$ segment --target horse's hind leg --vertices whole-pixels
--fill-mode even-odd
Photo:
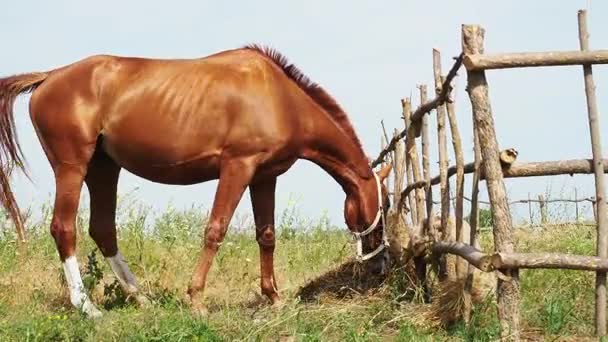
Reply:
[[[274,274],[273,257],[275,246],[274,212],[275,206],[275,197],[276,177],[268,180],[257,182],[250,185],[250,191],[256,229],[256,239],[258,243],[260,252],[261,288],[261,292],[269,298],[274,306],[280,305],[280,300],[277,291],[276,280]]]
[[[80,194],[86,171],[86,164],[80,164],[62,163],[54,167],[56,182],[56,191],[53,216],[51,224],[51,234],[55,240],[61,261],[62,261],[66,279],[70,293],[70,300],[73,305],[89,316],[94,317],[101,316],[101,312],[94,306],[85,292],[79,269],[77,260],[75,254],[76,237],[75,222],[79,201]]]
[[[89,233],[108,262],[126,295],[135,299],[140,306],[148,304],[147,298],[139,293],[138,285],[135,277],[131,272],[124,258],[118,249],[115,219],[116,215],[117,185],[120,171],[120,167],[98,147],[89,165],[87,175],[85,179],[90,195],[90,211]]]

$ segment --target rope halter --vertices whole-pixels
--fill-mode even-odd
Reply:
[[[362,262],[368,260],[372,258],[384,250],[389,244],[385,228],[385,220],[382,202],[381,182],[375,172],[372,172],[375,178],[377,185],[378,197],[378,201],[379,205],[377,214],[374,220],[369,227],[365,230],[361,232],[351,232],[355,238],[356,244],[356,258],[358,262]],[[366,236],[373,232],[377,226],[381,219],[382,221],[382,243],[373,251],[367,254],[363,255],[362,237]]]

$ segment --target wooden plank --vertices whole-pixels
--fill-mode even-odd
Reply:
[[[463,63],[468,71],[474,71],[496,69],[515,68],[534,67],[557,66],[580,65],[603,64],[608,64],[608,50],[598,50],[594,51],[531,52],[519,53],[508,53],[487,55],[483,54],[464,54]]]
[[[608,218],[606,210],[604,176],[604,169],[602,155],[599,118],[591,62],[587,61],[583,66],[584,79],[588,113],[593,158],[597,206],[597,254],[600,258],[604,258],[608,257]],[[601,336],[606,335],[606,272],[604,270],[596,274],[596,335]],[[580,10],[578,15],[579,40],[581,53],[589,53],[589,35],[587,29],[586,11]]]
[[[492,214],[494,226],[493,232],[496,252],[513,253],[514,246],[512,234],[513,227],[508,205],[494,126],[487,82],[484,71],[467,71],[468,84],[467,88],[472,107],[476,130],[478,134],[482,160],[482,165],[492,209]],[[519,309],[520,295],[518,270],[508,270],[506,275],[508,280],[499,279],[497,285],[497,298],[498,316],[501,327],[501,339],[520,341],[520,326]],[[484,31],[479,25],[462,25],[463,50],[466,55],[483,54]]]

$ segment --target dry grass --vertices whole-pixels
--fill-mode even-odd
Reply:
[[[26,255],[17,255],[12,232],[6,232],[0,239],[0,332],[5,340],[197,340],[228,340],[313,341],[317,340],[364,341],[399,340],[403,341],[458,340],[493,341],[498,335],[494,298],[486,280],[479,278],[471,327],[464,327],[456,314],[462,304],[462,282],[446,283],[433,287],[434,301],[429,304],[421,302],[421,291],[413,285],[413,270],[411,266],[393,269],[386,278],[369,275],[350,259],[353,250],[345,230],[333,230],[330,226],[283,215],[280,219],[275,263],[280,292],[286,305],[278,311],[270,308],[259,294],[258,248],[250,227],[234,227],[220,251],[210,275],[206,293],[211,313],[207,320],[201,321],[191,315],[185,300],[185,292],[199,248],[199,229],[202,220],[199,208],[181,211],[170,210],[156,219],[149,218],[145,210],[131,207],[122,209],[120,220],[120,247],[146,294],[154,301],[151,308],[139,309],[128,303],[114,287],[114,277],[99,255],[88,259],[95,247],[83,230],[79,232],[78,255],[84,277],[92,281],[92,297],[106,313],[99,322],[91,322],[72,310],[63,283],[61,268],[45,222],[29,228],[30,245]],[[522,317],[526,335],[531,339],[581,339],[593,333],[593,277],[592,273],[549,271],[522,272]],[[536,232],[517,231],[518,250],[541,250],[591,254],[594,248],[592,228],[563,227],[555,230]],[[98,281],[87,268],[97,263],[102,276]],[[482,234],[482,247],[489,248],[492,236]],[[78,222],[86,222],[86,214]]]

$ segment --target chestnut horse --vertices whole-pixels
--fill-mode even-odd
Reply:
[[[383,221],[379,218],[388,210],[388,196],[381,182],[389,174],[390,166],[375,174],[344,111],[326,91],[305,76],[280,53],[271,49],[252,45],[196,59],[165,60],[98,55],[51,71],[25,74],[0,79],[0,200],[9,213],[19,232],[23,229],[17,205],[9,185],[10,172],[15,168],[23,169],[23,158],[16,136],[12,106],[17,95],[32,91],[28,110],[37,136],[54,172],[56,190],[51,230],[63,266],[72,304],[93,318],[102,315],[84,291],[75,253],[75,222],[82,185],[86,184],[90,193],[90,235],[108,262],[126,294],[143,306],[147,301],[117,246],[115,218],[117,184],[121,168],[154,182],[184,185],[219,179],[210,217],[204,231],[201,250],[187,293],[194,311],[204,310],[202,295],[209,269],[226,233],[229,222],[245,190],[249,186],[260,253],[261,291],[274,305],[279,302],[273,267],[275,190],[276,178],[285,172],[299,159],[306,159],[320,166],[341,185],[346,195],[344,206],[345,223],[358,240],[358,259],[384,260],[377,256],[385,245]]]

